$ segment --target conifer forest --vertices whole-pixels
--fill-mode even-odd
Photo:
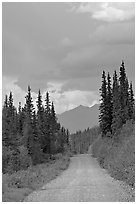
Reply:
[[[135,116],[135,103],[133,91],[132,82],[129,82],[126,73],[124,62],[122,61],[120,68],[119,77],[116,71],[114,71],[113,80],[108,72],[106,77],[106,74],[104,70],[102,74],[102,84],[100,90],[100,102],[99,127],[89,128],[83,132],[78,131],[74,134],[69,135],[69,130],[61,126],[57,119],[54,107],[54,103],[50,101],[50,97],[48,91],[45,95],[45,100],[43,104],[41,92],[39,90],[37,98],[37,110],[35,110],[32,99],[30,86],[28,86],[28,91],[26,97],[26,104],[22,107],[20,102],[17,110],[13,104],[13,96],[11,91],[8,97],[6,94],[2,112],[2,135],[3,155],[2,164],[3,173],[17,171],[21,169],[25,169],[29,166],[38,164],[44,162],[46,157],[51,157],[55,154],[64,152],[70,149],[74,153],[84,153],[88,151],[88,147],[92,144],[95,138],[101,133],[102,137],[108,137],[116,141],[120,140],[118,136],[120,130],[125,122],[131,120],[134,124]]]
[[[17,171],[21,169],[25,169],[31,165],[35,165],[44,162],[46,157],[52,157],[52,155],[66,151],[68,147],[69,143],[69,131],[64,128],[58,123],[55,111],[53,102],[51,103],[49,94],[47,91],[45,98],[45,105],[43,105],[42,97],[39,89],[37,100],[37,111],[35,110],[32,99],[30,86],[28,86],[28,92],[26,96],[26,102],[23,108],[20,103],[17,110],[13,104],[13,96],[11,91],[8,97],[6,94],[3,107],[2,114],[2,136],[3,154],[3,158],[2,163],[3,173]]]

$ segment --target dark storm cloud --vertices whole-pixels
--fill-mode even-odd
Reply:
[[[85,48],[76,52],[72,52],[68,54],[66,58],[62,60],[62,74],[63,74],[71,78],[88,77],[93,77],[100,76],[101,73],[103,69],[108,69],[109,71],[113,71],[114,69],[118,69],[122,60],[123,59],[130,68],[130,72],[134,73],[134,46],[133,46],[129,44],[121,44],[123,45],[118,44],[110,45],[108,44],[103,46],[103,47],[99,45],[97,46],[93,46]]]
[[[117,4],[87,3],[83,4],[79,3],[75,4],[71,3],[8,3],[4,2],[2,6],[3,11],[2,16],[2,69],[3,75],[6,79],[3,81],[10,84],[11,78],[13,78],[12,83],[13,87],[15,86],[18,91],[17,86],[26,91],[28,84],[31,84],[35,93],[39,89],[44,90],[49,87],[50,82],[52,82],[56,89],[56,84],[61,84],[60,92],[71,90],[92,91],[98,91],[100,84],[100,80],[103,68],[113,74],[114,69],[119,70],[120,63],[123,59],[126,65],[128,76],[134,83],[135,67],[135,46],[134,48],[135,36],[134,7],[135,6],[126,4]],[[109,11],[113,11],[113,14],[117,14],[116,19],[115,16]],[[105,12],[106,17],[101,18]]]

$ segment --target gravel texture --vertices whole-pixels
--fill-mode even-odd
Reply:
[[[42,187],[40,190],[34,192],[27,197],[24,201],[27,202],[134,202],[134,191],[128,186],[122,182],[114,179],[108,174],[106,170],[100,168],[95,158],[88,154],[78,155],[71,158],[71,162],[69,168],[66,170],[58,177]]]

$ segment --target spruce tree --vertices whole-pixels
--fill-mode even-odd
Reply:
[[[33,136],[32,121],[33,110],[34,110],[32,98],[31,93],[31,89],[29,85],[28,87],[28,92],[25,98],[26,98],[25,111],[25,118],[23,132],[25,146],[27,147],[29,155],[32,156],[32,140]]]
[[[25,107],[26,115],[30,121],[31,124],[32,120],[32,116],[34,108],[31,94],[31,89],[29,85],[28,88],[28,92],[25,98],[26,98],[26,102]]]
[[[135,103],[133,90],[132,86],[132,82],[130,83],[129,92],[129,118],[135,120]]]
[[[8,105],[8,97],[6,93],[5,97],[4,106],[4,107],[7,111]]]
[[[51,152],[51,120],[50,122],[51,118],[51,106],[49,97],[49,93],[47,91],[46,95],[45,104],[45,140],[44,142],[46,146],[44,147],[47,148],[43,151],[46,151],[49,155]]]
[[[111,78],[109,73],[108,72],[107,81],[107,102],[106,106],[107,112],[106,116],[107,118],[107,132],[112,133],[112,128],[111,130],[112,122],[112,112],[113,108],[112,97],[112,93],[111,82]]]
[[[45,147],[46,142],[45,139],[45,134],[44,129],[45,131],[44,115],[44,108],[42,102],[42,96],[39,88],[37,103],[37,128],[39,141],[42,152],[43,151]]]
[[[103,71],[102,78],[102,85],[100,89],[100,93],[101,97],[99,111],[100,109],[99,120],[100,126],[102,134],[102,136],[105,136],[107,132],[108,123],[107,108],[107,85],[105,71]]]
[[[21,107],[21,111],[19,115],[18,113],[18,120],[20,120],[20,132],[21,136],[20,141],[20,145],[25,145],[26,143],[26,141],[24,135],[24,129],[26,125],[26,121],[27,117],[26,114],[27,116],[26,111],[26,105],[25,103],[24,107]]]
[[[125,85],[125,99],[124,103],[125,105],[124,110],[126,121],[130,119],[129,112],[130,103],[129,98],[129,86],[128,79],[126,76]]]
[[[41,145],[39,139],[37,125],[37,118],[36,113],[37,112],[33,111],[32,120],[32,133],[31,144],[32,160],[32,161],[34,165],[40,163],[41,159]]]
[[[11,91],[10,91],[8,103],[9,111],[9,115],[12,116],[13,116],[14,112],[13,114],[13,108],[14,110],[13,105],[13,96]]]
[[[38,94],[37,107],[38,110],[37,111],[38,117],[42,118],[43,117],[43,113],[44,109],[42,103],[42,96],[39,88]]]
[[[128,118],[127,105],[128,107],[128,83],[127,83],[128,81],[126,75],[125,66],[123,60],[120,68],[120,72],[119,83],[120,81],[119,90],[120,103],[121,109],[120,107],[121,111],[121,116],[122,124],[124,124]]]
[[[33,136],[33,141],[37,142],[38,144],[39,140],[37,130],[37,119],[35,109],[33,112],[32,118],[32,122]]]
[[[57,149],[55,142],[56,144],[57,136],[57,130],[58,132],[57,127],[57,120],[55,111],[53,102],[52,101],[51,110],[51,114],[50,119],[51,117],[50,121],[51,127],[51,136],[50,141],[51,139],[50,143],[51,141],[51,153],[55,153],[56,151],[56,147]]]
[[[54,104],[52,100],[51,111],[51,119],[53,126],[56,126],[53,128],[57,128],[56,127],[57,120],[55,111],[54,106]]]
[[[16,144],[16,135],[17,131],[16,126],[16,115],[17,117],[16,113],[16,109],[13,104],[13,96],[12,92],[10,92],[8,102],[8,124],[9,128],[8,126],[9,132],[9,136],[8,136],[9,138],[8,145],[11,146],[12,149],[14,149]]]
[[[9,123],[8,108],[8,97],[6,94],[4,104],[2,111],[2,142],[3,146],[9,146]]]
[[[113,102],[113,106],[112,117],[113,115],[112,124],[112,134],[114,135],[117,131],[122,125],[121,112],[120,97],[119,84],[117,74],[115,70],[113,77],[113,87],[112,92],[113,96],[112,100]]]
[[[23,122],[23,117],[21,105],[21,102],[19,102],[18,111],[18,116],[17,114],[18,119],[17,124],[18,122],[17,126],[18,125],[17,129],[19,134],[22,136],[23,134],[23,124],[24,120]]]

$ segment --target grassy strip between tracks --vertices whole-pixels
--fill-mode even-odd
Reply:
[[[25,197],[35,190],[38,189],[51,180],[55,178],[64,170],[68,168],[70,160],[70,156],[69,154],[63,155],[59,154],[55,156],[54,157],[54,158],[49,160],[48,162],[34,166],[29,167],[27,170],[24,170],[16,172],[10,175],[5,173],[2,177],[2,201],[5,202],[18,202],[23,201]]]

